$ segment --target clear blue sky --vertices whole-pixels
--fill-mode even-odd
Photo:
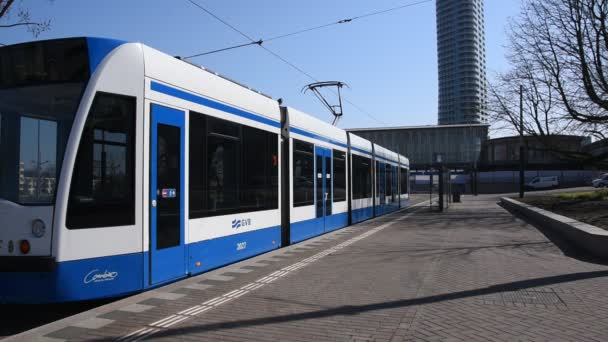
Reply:
[[[423,4],[280,40],[268,42],[266,46],[320,80],[341,80],[352,88],[343,92],[347,98],[387,125],[412,125],[437,124],[437,73],[435,3]],[[117,0],[95,1],[69,0],[23,0],[22,5],[30,8],[33,19],[52,19],[52,29],[40,35],[38,39],[78,36],[99,36],[141,42],[172,55],[188,55],[247,42],[242,37],[185,0]],[[318,0],[296,1],[274,0],[195,0],[254,38],[265,38],[366,13],[415,2],[411,0]],[[286,104],[328,121],[332,117],[311,94],[301,94],[302,87],[311,81],[257,46],[251,46],[240,49],[197,58],[193,61],[277,98],[283,98]],[[486,42],[488,77],[491,82],[495,73],[508,67],[504,57],[505,29],[508,18],[517,14],[521,0],[485,0],[486,24]],[[343,128],[381,126],[383,125],[345,103],[345,116],[339,126]],[[0,42],[6,44],[33,40],[32,36],[22,28],[0,30]]]

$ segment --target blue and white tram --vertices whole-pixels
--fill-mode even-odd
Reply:
[[[348,211],[347,194],[348,190],[347,161],[346,157],[348,149],[346,132],[336,127],[291,108],[286,108],[286,113],[289,124],[289,149],[291,158],[289,163],[292,186],[289,203],[290,217],[290,243],[298,242],[348,225]]]
[[[351,223],[357,223],[374,217],[374,196],[372,195],[374,191],[374,154],[373,147],[371,142],[349,132],[348,134],[350,151],[350,174],[352,179],[351,196]]]
[[[404,156],[399,154],[398,156],[399,166],[398,170],[399,174],[399,187],[398,191],[399,201],[399,206],[400,208],[409,206],[410,183],[409,178],[409,159]]]
[[[374,152],[376,182],[375,201],[375,215],[377,216],[389,213],[399,209],[399,198],[397,195],[398,187],[397,176],[398,178],[397,167],[399,163],[398,158],[398,154],[391,151],[379,145],[373,144]]]
[[[100,38],[69,38],[12,45],[0,48],[0,250],[0,302],[36,303],[80,300],[117,296],[148,289],[340,228],[407,205],[407,188],[402,185],[408,171],[405,158],[296,110],[280,106],[277,101],[209,71],[140,44]]]

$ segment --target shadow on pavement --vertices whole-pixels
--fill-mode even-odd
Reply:
[[[0,304],[0,339],[32,329],[82,312],[87,311],[99,306],[106,304],[121,298],[114,298],[112,299],[68,303],[46,304]]]
[[[159,338],[201,333],[218,330],[223,330],[253,326],[329,317],[339,315],[354,315],[370,311],[414,306],[487,295],[509,291],[515,291],[564,283],[604,277],[608,276],[608,271],[593,271],[538,278],[506,283],[483,288],[417,298],[362,305],[350,305],[304,313],[286,315],[218,323],[161,331],[155,334],[153,338]],[[115,338],[97,340],[100,341],[114,341]]]

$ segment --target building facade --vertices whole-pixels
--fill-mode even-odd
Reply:
[[[569,135],[554,135],[541,138],[532,136],[525,136],[523,140],[524,144],[524,157],[527,170],[557,170],[588,169],[591,165],[583,163],[588,157],[608,155],[608,148],[602,153],[601,149],[602,141],[592,144],[589,137]],[[522,140],[518,135],[487,140],[482,146],[481,157],[481,169],[494,170],[518,170],[520,166],[520,145]]]
[[[438,120],[439,125],[487,123],[487,88],[485,51],[484,6],[483,0],[436,0],[439,91]]]
[[[468,125],[420,126],[377,128],[349,129],[348,131],[403,155],[409,158],[412,169],[424,169],[434,164],[439,154],[443,163],[454,168],[473,168],[480,162],[481,149],[487,139],[489,125],[485,124],[466,124]]]

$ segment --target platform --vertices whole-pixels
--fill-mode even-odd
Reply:
[[[195,277],[115,302],[9,338],[5,341],[60,341],[64,340],[127,341],[147,340],[162,341],[538,341],[608,341],[608,268],[568,247],[567,243],[554,236],[547,236],[534,227],[516,218],[498,205],[496,196],[463,196],[463,203],[453,204],[446,213],[429,212],[425,206],[415,207],[372,220]]]

